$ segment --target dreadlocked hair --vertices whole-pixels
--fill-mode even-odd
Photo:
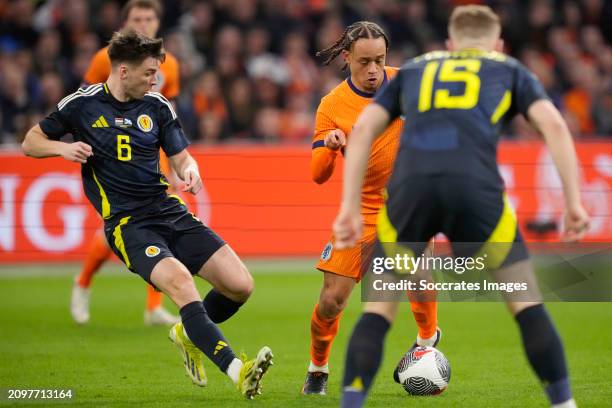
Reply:
[[[329,47],[316,53],[317,57],[321,58],[324,65],[329,65],[343,50],[350,51],[353,43],[359,39],[364,38],[371,39],[384,38],[386,47],[388,50],[389,42],[388,37],[380,26],[374,22],[366,21],[358,21],[348,26],[335,43]],[[342,69],[344,70],[347,68],[348,64],[345,64]]]

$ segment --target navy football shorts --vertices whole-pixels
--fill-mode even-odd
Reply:
[[[226,243],[216,233],[206,226],[194,215],[189,212],[186,206],[178,196],[169,196],[160,202],[149,206],[133,214],[121,214],[105,222],[104,230],[108,242],[113,251],[126,265],[131,271],[136,273],[149,283],[152,270],[159,261],[167,257],[174,257],[186,266],[192,275],[197,274],[206,261]]]
[[[438,233],[442,233],[449,239],[455,256],[473,256],[487,247],[494,253],[503,252],[503,258],[497,262],[496,267],[505,266],[529,258],[518,226],[516,216],[506,196],[501,182],[489,182],[472,178],[453,175],[417,176],[411,175],[403,178],[393,177],[387,189],[388,198],[378,220],[378,242],[397,242],[410,243],[411,249],[417,257],[423,252],[429,240]]]

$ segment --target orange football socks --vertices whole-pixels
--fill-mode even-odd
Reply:
[[[311,319],[311,347],[310,351],[312,364],[321,367],[326,365],[328,361],[331,349],[332,343],[338,331],[339,323],[342,313],[331,319],[325,319],[320,317],[318,313],[318,304],[316,304]]]
[[[87,289],[91,284],[92,277],[99,269],[104,262],[111,256],[112,252],[107,243],[105,238],[101,232],[97,232],[94,236],[85,259],[81,273],[77,276],[77,281],[80,286]]]
[[[161,305],[162,301],[162,292],[156,291],[152,285],[147,285],[147,304],[146,306],[148,311],[151,311],[155,309]]]
[[[411,301],[411,309],[418,328],[418,334],[421,338],[426,339],[430,338],[436,334],[438,322],[437,321],[437,301],[429,301],[421,302]]]

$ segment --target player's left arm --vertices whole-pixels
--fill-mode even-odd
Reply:
[[[196,195],[202,188],[202,183],[197,163],[185,148],[177,154],[168,157],[171,167],[179,177],[185,183],[184,192],[189,192]]]
[[[565,197],[566,207],[564,226],[564,240],[575,241],[582,239],[588,230],[590,222],[589,216],[582,204],[580,193],[580,187],[577,157],[572,137],[566,124],[560,113],[549,100],[542,99],[533,103],[528,110],[528,118],[543,136],[561,180]]]
[[[543,136],[562,182],[566,205],[564,228],[565,228],[564,239],[574,241],[581,239],[588,230],[590,221],[588,215],[581,202],[578,163],[572,136],[561,114],[549,99],[543,87],[536,77],[520,64],[517,68],[515,93],[516,99],[515,104],[519,112],[525,116]]]
[[[178,120],[178,118],[171,103],[164,97],[160,94],[155,93],[151,93],[150,96],[160,102],[158,111],[159,115],[158,119],[160,128],[160,144],[162,149],[168,158],[171,168],[176,174],[185,184],[183,191],[190,192],[195,194],[201,190],[202,184],[197,163],[186,149],[189,143]]]

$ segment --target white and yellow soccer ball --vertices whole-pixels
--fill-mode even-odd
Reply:
[[[407,352],[398,364],[397,371],[399,382],[408,394],[423,396],[440,394],[448,387],[451,375],[451,369],[449,361],[442,352],[432,347],[417,347]]]

